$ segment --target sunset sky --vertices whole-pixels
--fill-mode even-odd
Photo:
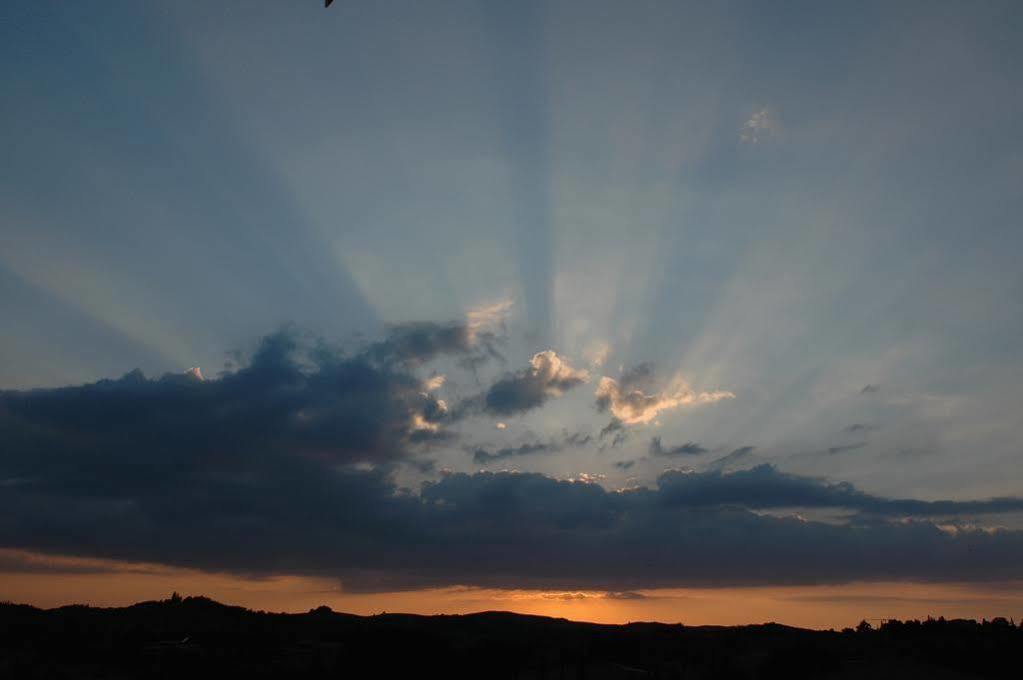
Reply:
[[[463,612],[502,609],[597,621],[780,622],[817,627],[854,625],[863,618],[1023,616],[1023,81],[1023,7],[1017,2],[677,2],[645,0],[343,0],[174,2],[8,0],[0,10],[0,150],[0,599],[49,606],[77,602],[111,605],[167,597],[172,590],[268,610]]]

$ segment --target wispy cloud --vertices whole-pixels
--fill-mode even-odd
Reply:
[[[546,441],[529,442],[514,446],[501,447],[496,449],[482,446],[470,448],[473,455],[474,463],[484,464],[505,459],[539,453],[555,453],[568,448],[576,448],[585,446],[592,441],[592,436],[579,432],[552,438]]]
[[[827,449],[827,453],[831,455],[845,453],[861,449],[867,446],[867,442],[856,442],[851,444],[831,446]]]
[[[681,445],[665,447],[662,443],[661,437],[652,437],[648,448],[650,455],[655,456],[698,455],[708,452],[707,448],[693,442],[687,442]]]
[[[660,412],[682,407],[710,404],[735,397],[734,393],[722,390],[708,391],[695,391],[681,378],[674,379],[668,387],[660,391],[647,393],[640,387],[651,380],[649,371],[645,370],[639,373],[631,372],[624,373],[620,381],[606,376],[602,377],[595,393],[597,408],[602,411],[608,411],[624,425],[649,424]]]
[[[744,143],[750,143],[754,144],[758,143],[774,132],[776,128],[776,124],[768,109],[764,108],[753,113],[740,129],[740,141]]]

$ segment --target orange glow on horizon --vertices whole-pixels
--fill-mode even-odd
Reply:
[[[368,615],[381,613],[456,614],[500,610],[602,623],[625,623],[631,621],[659,621],[668,623],[733,625],[772,622],[811,628],[840,628],[854,625],[862,619],[946,617],[972,618],[1017,617],[1023,612],[1023,590],[1020,583],[969,584],[965,583],[855,583],[838,585],[663,589],[634,592],[509,590],[456,587],[380,593],[346,593],[334,579],[291,575],[253,577],[153,565],[81,558],[48,556],[0,548],[0,599],[44,607],[81,603],[97,606],[118,606],[168,597],[173,590],[185,595],[205,595],[221,602],[266,611],[303,612],[324,604],[337,611]]]

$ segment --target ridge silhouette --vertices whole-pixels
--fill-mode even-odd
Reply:
[[[272,613],[223,604],[206,597],[181,597],[176,593],[169,599],[112,608],[71,605],[50,609],[0,602],[0,678],[234,677],[401,677],[480,678],[919,678],[1007,678],[1019,665],[1023,628],[1010,619],[966,620],[884,621],[876,628],[866,621],[841,631],[806,630],[773,623],[741,626],[692,626],[646,622],[612,625],[495,611],[461,615],[384,614],[365,616],[335,612],[325,605],[300,614]]]

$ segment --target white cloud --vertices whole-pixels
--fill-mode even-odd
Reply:
[[[427,379],[423,384],[423,386],[426,392],[432,392],[440,388],[445,384],[446,376],[442,374],[437,374]]]
[[[534,355],[530,361],[532,376],[544,386],[544,390],[548,396],[560,396],[565,389],[580,383],[589,381],[589,373],[584,369],[574,369],[553,350],[545,350]]]
[[[484,331],[492,331],[502,328],[510,314],[514,301],[510,297],[493,303],[484,305],[468,310],[465,315],[470,340],[474,339],[477,333]]]
[[[648,394],[639,389],[624,387],[615,380],[606,376],[601,378],[595,393],[598,404],[610,411],[613,416],[626,425],[645,424],[650,423],[660,412],[684,406],[693,406],[712,403],[735,397],[734,393],[727,391],[694,391],[684,381],[676,380],[672,386],[659,393]]]
[[[740,141],[744,143],[757,143],[774,132],[776,125],[775,121],[767,109],[765,108],[752,114],[750,118],[746,121],[740,129]]]

